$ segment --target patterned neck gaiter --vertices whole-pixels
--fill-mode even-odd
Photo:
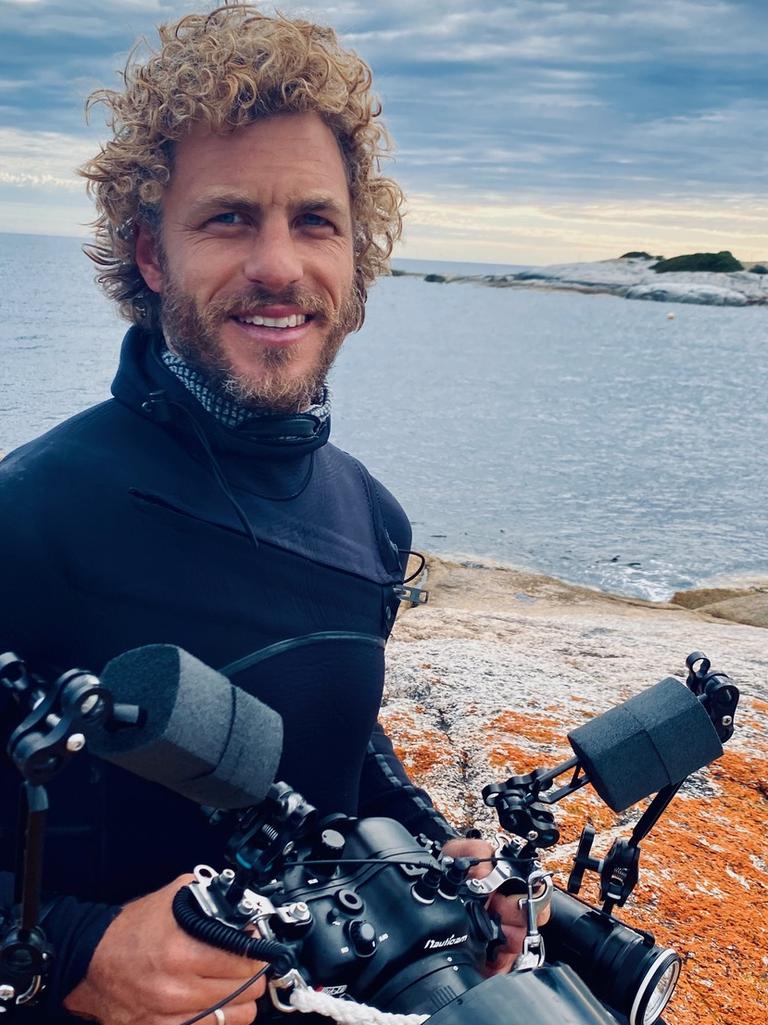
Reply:
[[[265,416],[273,415],[271,411],[242,406],[229,396],[213,387],[203,373],[169,350],[165,347],[160,355],[164,364],[183,384],[204,409],[220,423],[227,428],[236,428],[247,421]],[[330,416],[330,394],[328,386],[324,386],[313,404],[301,412],[316,417],[321,427]]]

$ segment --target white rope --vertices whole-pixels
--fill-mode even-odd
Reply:
[[[333,1018],[341,1025],[421,1025],[431,1016],[415,1014],[395,1014],[384,1012],[369,1006],[338,998],[326,993],[317,992],[309,988],[301,988],[296,986],[289,997],[291,1007],[303,1013],[318,1013]]]

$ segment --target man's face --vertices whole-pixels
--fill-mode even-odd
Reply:
[[[352,299],[353,265],[353,229],[348,187],[341,155],[333,134],[317,114],[280,115],[219,135],[199,127],[177,144],[170,184],[164,193],[160,238],[140,227],[135,258],[148,287],[161,295],[163,331],[171,349],[198,367],[241,402],[280,411],[298,411],[313,400],[346,334],[357,324],[357,308]]]

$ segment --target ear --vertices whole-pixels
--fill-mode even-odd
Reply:
[[[165,277],[159,257],[158,246],[155,235],[145,224],[139,224],[136,235],[135,248],[135,259],[139,270],[147,286],[156,293],[163,293]]]

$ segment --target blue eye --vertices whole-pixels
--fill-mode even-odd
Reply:
[[[241,223],[243,217],[239,213],[232,211],[224,213],[222,213],[215,216],[211,219],[212,222],[221,224],[232,225]]]
[[[331,225],[327,219],[316,213],[308,212],[302,215],[302,219],[307,226],[312,227],[323,227]]]

